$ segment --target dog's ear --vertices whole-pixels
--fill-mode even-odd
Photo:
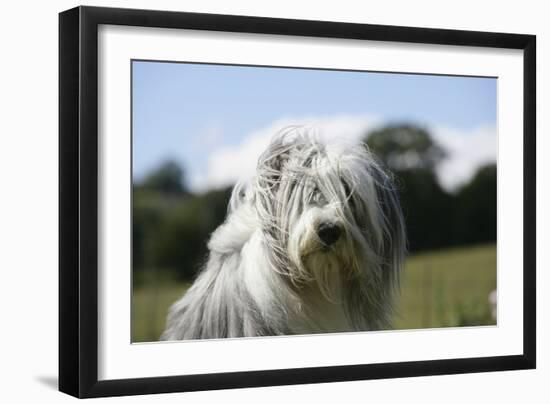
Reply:
[[[254,198],[261,217],[267,218],[276,216],[277,202],[278,201],[277,194],[282,184],[285,167],[290,159],[295,145],[287,136],[281,135],[275,137],[259,158],[257,166],[254,184]]]
[[[393,177],[378,166],[375,166],[372,173],[376,189],[377,199],[383,222],[383,240],[380,244],[378,254],[382,259],[382,265],[385,267],[382,272],[386,282],[390,284],[397,284],[401,268],[403,264],[406,247],[406,230],[398,193]]]
[[[375,242],[371,246],[376,255],[375,261],[369,264],[375,278],[375,282],[350,282],[346,307],[358,330],[370,330],[385,329],[390,327],[396,293],[399,288],[400,273],[404,262],[406,243],[405,225],[397,191],[392,178],[375,163],[369,163],[369,171],[373,182],[376,195],[376,201],[374,205],[377,211],[378,223],[380,230]]]
[[[256,173],[256,185],[262,189],[268,191],[271,193],[279,187],[284,168],[290,157],[292,146],[289,144],[284,142],[282,138],[275,138],[261,156],[259,157]]]

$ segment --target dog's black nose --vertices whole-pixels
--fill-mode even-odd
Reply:
[[[331,223],[321,223],[317,229],[317,233],[322,242],[327,246],[334,244],[339,238],[341,234],[341,230],[339,226],[335,224]]]

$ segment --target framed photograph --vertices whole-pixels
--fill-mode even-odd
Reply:
[[[535,312],[535,163],[536,37],[528,35],[143,10],[78,7],[59,14],[60,255],[59,280],[59,390],[79,398],[524,369],[536,368]]]

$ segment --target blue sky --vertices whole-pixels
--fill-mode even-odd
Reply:
[[[462,168],[452,166],[446,176],[455,176],[454,182],[465,181],[476,166],[496,156],[496,102],[497,80],[493,78],[482,78],[278,68],[133,61],[133,163],[134,177],[138,180],[166,159],[175,159],[185,167],[188,185],[197,190],[226,185],[251,167],[239,169],[243,159],[252,162],[256,156],[247,156],[257,152],[262,139],[268,136],[267,132],[283,124],[302,123],[326,125],[336,132],[341,128],[359,133],[391,122],[412,122],[430,129],[438,141],[455,153],[469,154],[468,149],[480,155],[468,162],[461,161]],[[473,156],[461,156],[462,160],[470,160]]]

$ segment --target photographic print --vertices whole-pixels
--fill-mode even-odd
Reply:
[[[145,342],[479,326],[497,325],[497,278],[496,259],[497,223],[497,78],[198,63],[148,60],[132,60],[132,342]]]
[[[59,14],[59,390],[81,398],[407,377],[536,368],[536,39],[533,35],[166,11],[77,7]]]

